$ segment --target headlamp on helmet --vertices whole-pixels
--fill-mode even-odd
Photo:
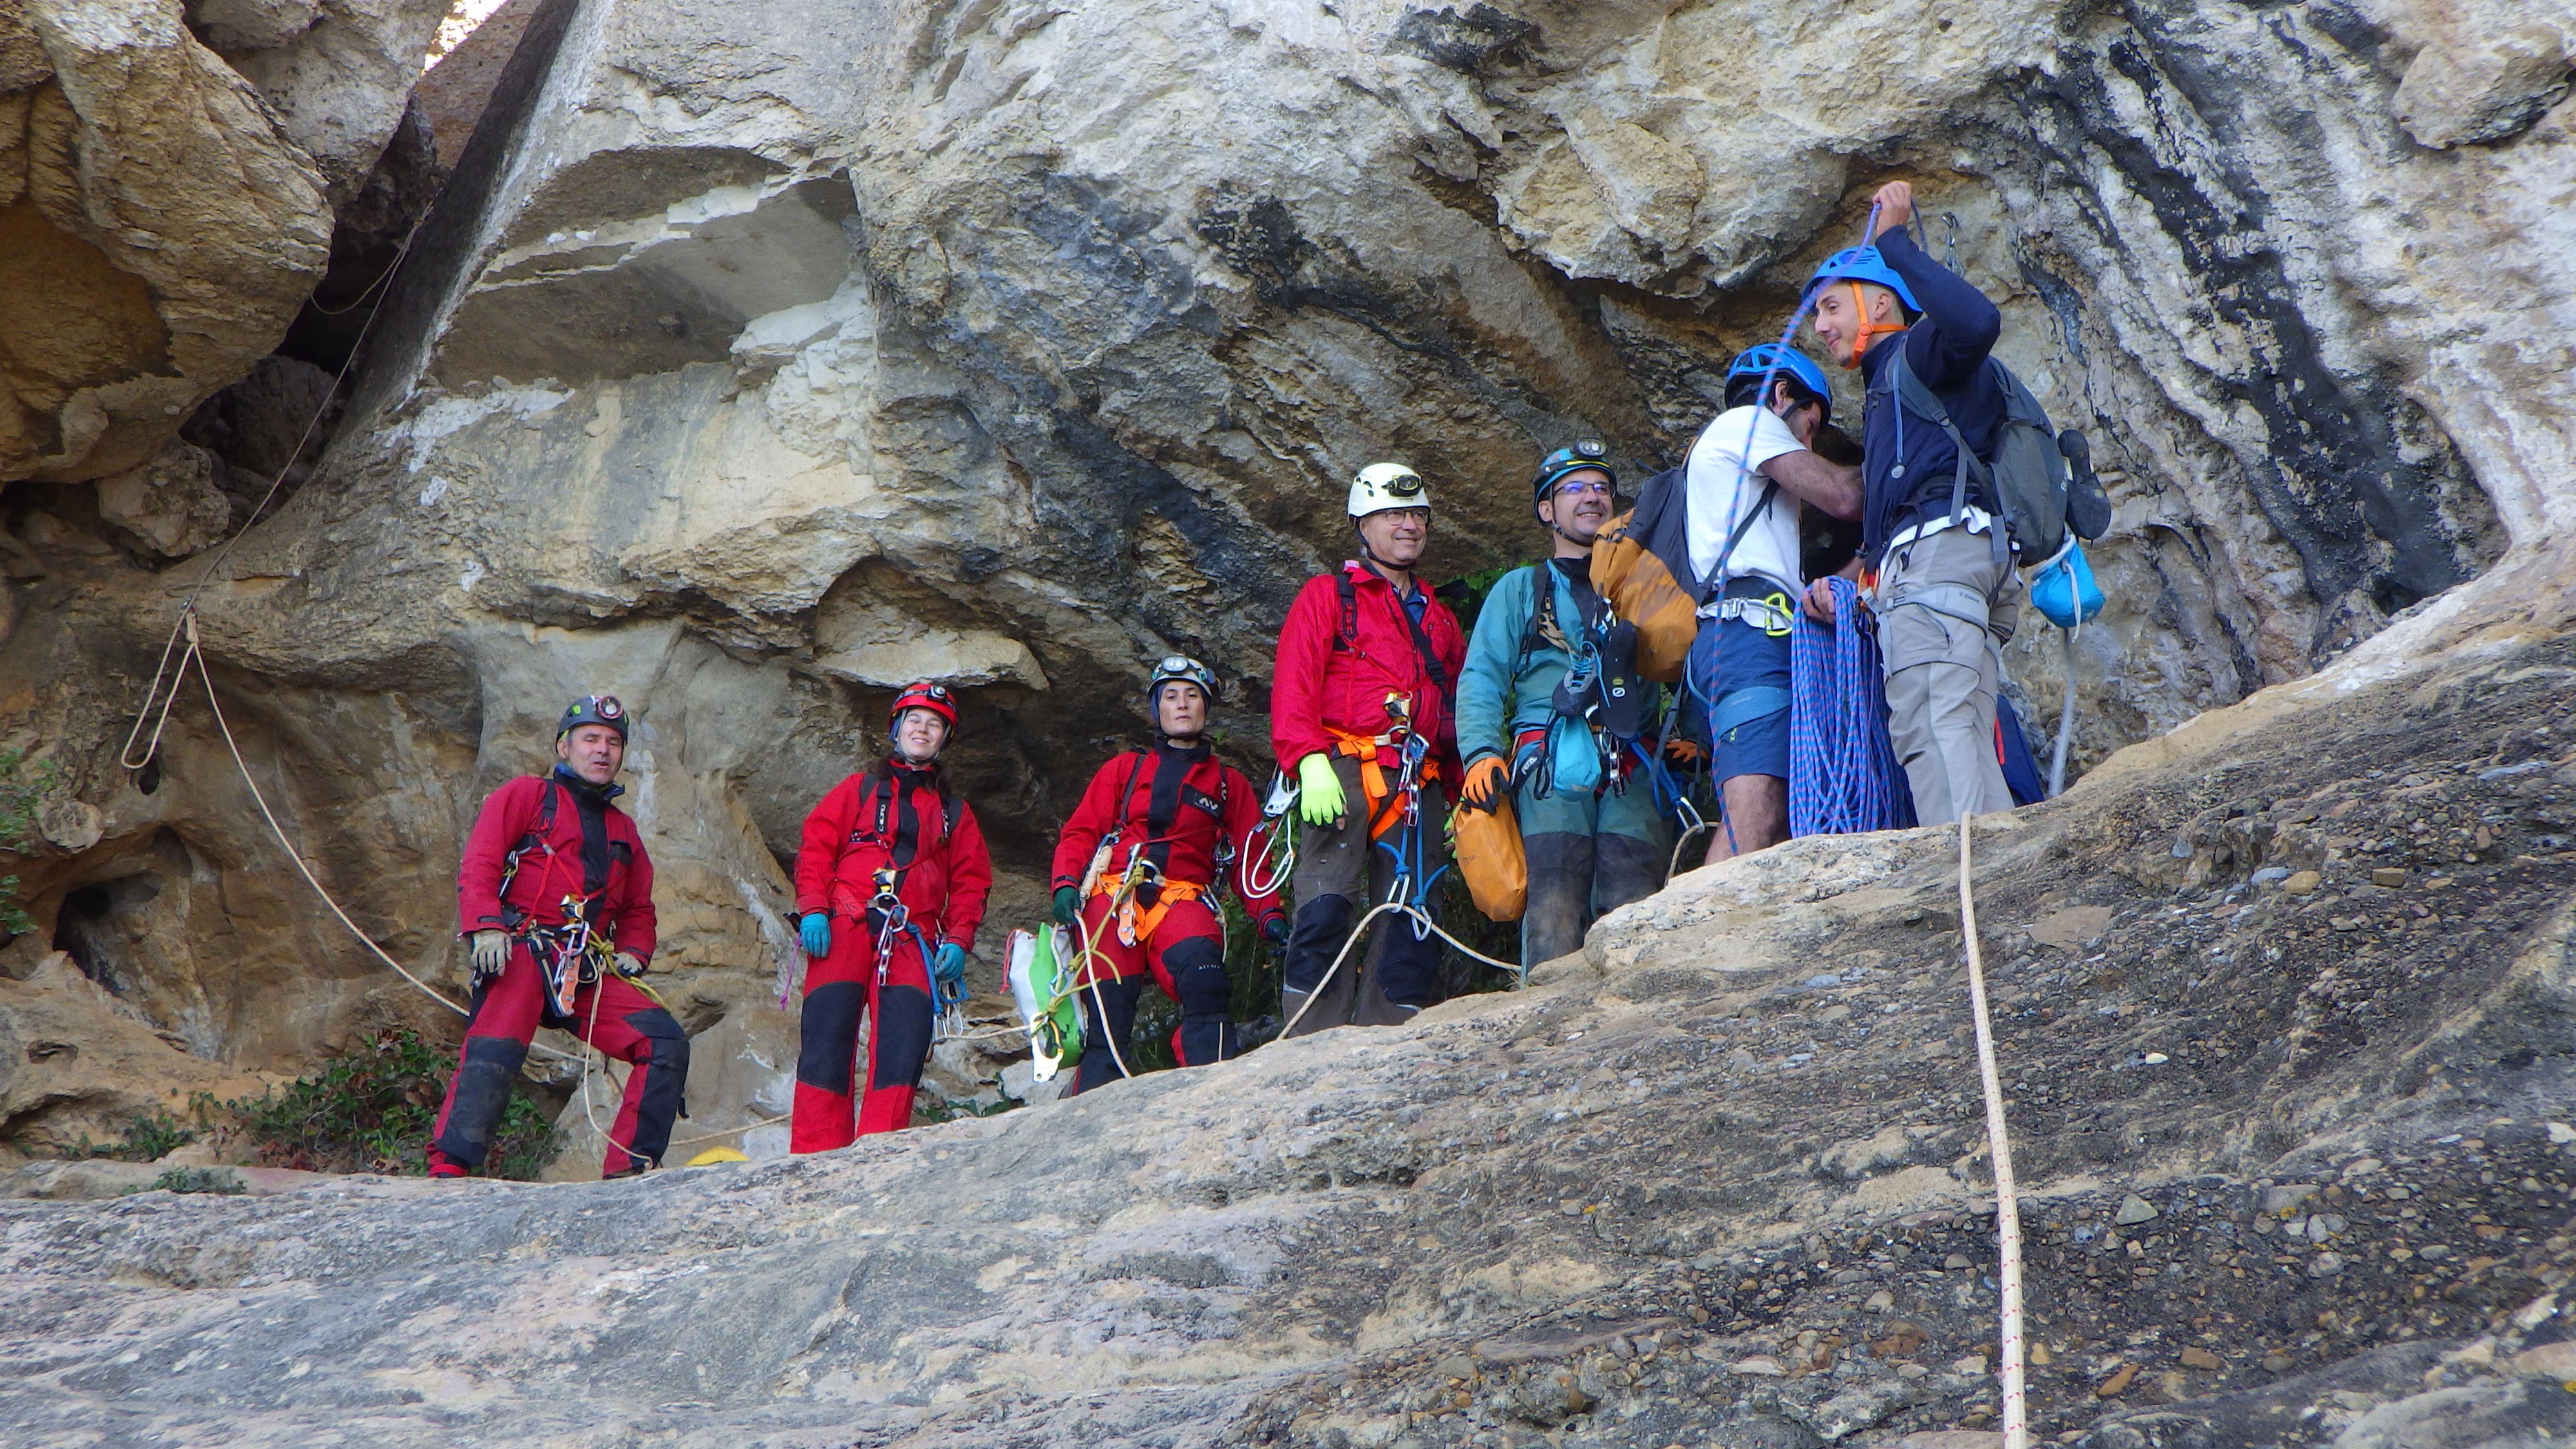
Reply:
[[[613,730],[623,744],[628,738],[627,712],[618,698],[612,695],[589,695],[576,700],[564,712],[559,721],[556,739],[560,741],[581,725],[596,725]]]
[[[1380,512],[1410,509],[1430,510],[1431,500],[1426,485],[1415,471],[1401,463],[1374,463],[1360,470],[1350,487],[1346,509],[1348,516],[1356,520]]]
[[[1591,471],[1601,474],[1615,493],[1617,482],[1615,470],[1607,463],[1607,446],[1598,440],[1585,439],[1551,453],[1542,460],[1533,482],[1533,505],[1548,500],[1565,477],[1578,472]]]

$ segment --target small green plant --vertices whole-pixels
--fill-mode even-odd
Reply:
[[[948,1099],[934,1092],[924,1091],[916,1097],[916,1118],[923,1122],[940,1123],[969,1118],[989,1117],[1026,1105],[1006,1096],[987,1106],[972,1100],[959,1101]]]
[[[152,1162],[197,1139],[198,1131],[166,1113],[151,1113],[134,1116],[122,1141],[94,1144],[84,1132],[68,1156],[78,1159],[106,1159],[139,1162]]]
[[[30,769],[21,750],[0,750],[0,853],[25,854],[36,840],[36,815],[43,793],[53,780],[53,765],[49,760]],[[18,877],[13,874],[0,877],[0,938],[12,937],[32,929],[32,922],[17,901]]]
[[[409,1028],[393,1028],[329,1061],[321,1070],[262,1098],[225,1104],[241,1120],[261,1164],[316,1171],[424,1175],[426,1150],[454,1058]],[[483,1168],[487,1176],[533,1180],[552,1154],[554,1133],[548,1115],[523,1084],[506,1109]]]
[[[149,1188],[140,1188],[133,1191],[164,1190],[181,1194],[239,1195],[247,1191],[246,1186],[237,1174],[226,1168],[194,1167],[168,1169],[158,1176]]]

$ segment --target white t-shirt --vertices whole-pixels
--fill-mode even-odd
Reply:
[[[1717,581],[1710,576],[1729,536],[1759,501],[1767,481],[1761,467],[1774,458],[1803,448],[1782,420],[1767,409],[1741,405],[1717,416],[1695,441],[1686,461],[1687,532],[1690,563],[1714,599]],[[1762,517],[1747,530],[1726,563],[1729,579],[1756,575],[1781,585],[1794,598],[1803,584],[1799,525],[1800,499],[1781,488]],[[1744,465],[1748,435],[1751,443],[1749,468]]]

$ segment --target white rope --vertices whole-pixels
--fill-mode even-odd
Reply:
[[[1990,1151],[1996,1185],[2001,1313],[1999,1344],[2004,1449],[2028,1449],[2022,1301],[2022,1250],[2016,1186],[2011,1159],[2003,1097],[1983,973],[1971,879],[1971,816],[1963,812],[1958,821],[1959,851],[1958,890]]]
[[[370,312],[353,340],[347,357],[320,399],[292,450],[242,524],[210,555],[206,568],[183,599],[136,721],[120,753],[120,766],[129,771],[140,770],[155,757],[187,660],[182,658],[175,673],[171,669],[171,658],[185,632],[191,654],[197,649],[193,618],[196,603],[244,534],[257,522],[301,456],[361,354],[381,307]],[[406,258],[421,223],[416,221],[386,269],[358,298],[336,312],[306,300],[324,315],[339,315],[388,282]],[[132,752],[147,718],[154,721],[150,739],[139,759]]]
[[[1352,929],[1343,946],[1314,988],[1306,994],[1307,999],[1280,1029],[1276,1039],[1284,1041],[1292,1035],[1293,1029],[1319,998],[1365,933],[1370,922],[1381,914],[1399,913],[1411,916],[1463,954],[1475,960],[1513,974],[1517,983],[1525,982],[1525,970],[1520,964],[1503,962],[1474,950],[1448,931],[1429,915],[1399,898],[1380,903],[1362,916]]]
[[[461,1016],[470,1018],[471,1012],[430,985],[391,956],[361,928],[317,878],[276,817],[248,766],[221,710],[215,685],[201,649],[192,609],[181,616],[186,648],[179,665],[181,673],[193,662],[206,689],[210,711],[242,777],[262,815],[291,862],[320,899],[365,948],[423,994]],[[533,1048],[568,1062],[575,1056],[537,1042]]]

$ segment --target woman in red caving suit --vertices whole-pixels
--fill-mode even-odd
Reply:
[[[1070,929],[1079,917],[1093,953],[1076,979],[1085,1019],[1085,1050],[1071,1091],[1078,1093],[1122,1077],[1146,975],[1182,1007],[1173,1050],[1182,1065],[1201,1065],[1240,1056],[1245,1048],[1228,1016],[1230,996],[1218,899],[1221,872],[1231,865],[1234,885],[1261,935],[1274,949],[1286,939],[1285,920],[1273,894],[1250,889],[1251,836],[1261,817],[1255,789],[1241,772],[1216,760],[1202,736],[1215,685],[1207,667],[1181,655],[1160,661],[1148,687],[1158,744],[1113,758],[1100,768],[1062,832],[1052,868],[1054,916]],[[1104,841],[1111,843],[1087,900],[1081,890]]]
[[[962,989],[965,959],[984,914],[993,876],[975,812],[951,791],[937,759],[958,723],[954,699],[946,687],[921,681],[905,688],[890,709],[892,748],[887,757],[832,788],[807,816],[795,873],[801,941],[809,957],[791,1126],[790,1151],[804,1154],[846,1146],[859,1134],[900,1130],[911,1123],[914,1096],[932,1043],[935,980],[952,992]],[[866,1088],[854,1106],[858,1019],[864,1006],[870,1019]]]

